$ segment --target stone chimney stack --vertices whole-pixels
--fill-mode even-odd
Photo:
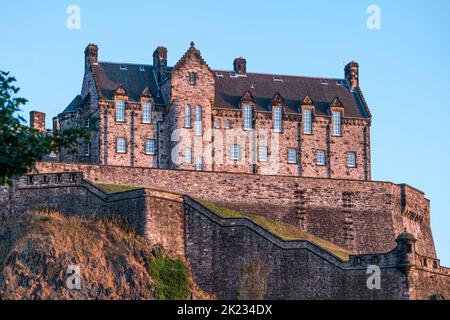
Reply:
[[[153,55],[153,64],[157,76],[158,82],[160,82],[164,79],[167,74],[167,48],[166,48],[162,46],[158,46],[154,52]]]
[[[85,52],[85,71],[87,71],[88,70],[90,65],[93,64],[97,64],[98,62],[98,46],[95,44],[91,43],[86,47]]]
[[[345,78],[348,82],[351,89],[353,90],[357,88],[359,88],[359,65],[357,62],[353,61],[351,62],[345,66]]]
[[[239,75],[245,75],[246,73],[246,64],[247,62],[245,58],[241,57],[235,59],[233,64],[235,73]]]
[[[46,130],[45,127],[45,113],[35,111],[31,111],[30,114],[30,127],[32,128],[40,131],[43,132]]]

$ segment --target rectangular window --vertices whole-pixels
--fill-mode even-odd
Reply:
[[[252,124],[253,120],[253,111],[252,106],[244,106],[244,129],[251,129],[253,128]]]
[[[143,123],[151,123],[152,119],[152,104],[149,102],[144,102],[143,105]]]
[[[288,163],[294,164],[292,163],[297,163],[297,153],[296,149],[292,148],[289,148],[288,151]]]
[[[308,109],[305,109],[303,112],[303,119],[304,133],[307,134],[312,134],[312,110]]]
[[[155,155],[155,140],[151,139],[147,139],[146,141],[145,152],[147,155]]]
[[[262,162],[267,162],[268,160],[268,150],[267,146],[260,146],[259,149],[259,161]]]
[[[190,105],[186,105],[185,108],[185,128],[191,128],[191,107]]]
[[[219,129],[221,128],[221,121],[222,120],[218,119],[216,121],[216,128]]]
[[[342,132],[341,131],[341,112],[332,112],[333,131],[333,135],[336,136],[341,136]]]
[[[323,150],[317,150],[316,153],[316,164],[319,165],[324,166],[326,164],[325,159],[325,151]]]
[[[202,171],[203,169],[203,160],[202,156],[198,156],[197,155],[196,160],[195,166],[197,171]]]
[[[354,152],[348,152],[347,155],[347,167],[354,168],[356,167],[356,153]]]
[[[87,117],[84,121],[84,126],[85,128],[89,128],[90,126],[90,119],[88,118]]]
[[[190,164],[192,163],[192,153],[191,148],[185,148],[184,153],[184,162]]]
[[[117,153],[122,153],[120,154],[126,153],[126,140],[123,138],[117,138]]]
[[[189,76],[190,81],[189,79],[191,85],[195,85],[196,83],[196,74],[192,72],[191,74],[190,72],[190,78]]]
[[[200,106],[196,106],[195,113],[195,129],[194,127],[195,135],[198,136],[202,136],[202,109]]]
[[[123,100],[116,100],[116,121],[120,121],[121,122],[125,121],[125,101]]]
[[[84,156],[88,157],[90,154],[90,144],[88,143],[86,143],[82,146],[84,147],[83,154],[84,152]]]
[[[239,145],[232,145],[230,148],[230,159],[235,161],[240,160],[241,156],[240,147]]]
[[[279,133],[280,132],[282,131],[282,108],[278,107],[277,106],[274,110],[274,131]]]
[[[230,120],[226,120],[226,129],[231,129],[231,121]]]

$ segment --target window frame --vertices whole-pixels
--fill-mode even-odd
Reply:
[[[319,149],[317,149],[315,153],[315,161],[316,165],[321,166],[326,166],[326,154],[325,150]],[[323,159],[323,161],[319,161],[319,159]],[[319,158],[319,153],[322,156],[320,157]]]
[[[183,160],[184,158],[184,163],[188,164],[192,164],[192,148],[188,147],[185,147],[184,149]],[[189,157],[186,156],[189,155]]]
[[[216,127],[215,125],[216,129],[221,129],[221,120],[220,119],[216,119]]]
[[[243,109],[244,130],[252,130],[253,128],[253,106],[251,105],[245,105],[244,104]]]
[[[346,166],[349,168],[356,168],[357,166],[357,157],[356,152],[352,151],[350,151],[346,153]],[[348,157],[352,156],[353,158],[352,157],[353,162],[352,163],[348,160],[352,159]]]
[[[127,142],[126,138],[121,137],[117,137],[116,140],[116,153],[119,154],[126,154],[127,152]],[[119,150],[119,146],[121,146],[121,143],[120,145],[119,141],[123,141],[123,143],[124,151]]]
[[[83,153],[84,157],[89,157],[90,155],[90,143],[84,143],[83,146]]]
[[[225,125],[225,129],[231,129],[231,120],[227,119]]]
[[[314,122],[312,121],[313,115],[313,110],[311,109],[303,109],[303,115],[302,113],[303,121],[303,133],[307,135],[312,135],[313,133],[312,123]]]
[[[84,119],[84,125],[83,123],[84,128],[89,128],[90,126],[90,119],[89,117]]]
[[[125,111],[126,107],[125,104],[125,100],[121,99],[117,99],[115,103],[116,114],[115,115],[115,121],[118,122],[125,122]],[[121,118],[119,116],[120,114]]]
[[[203,121],[202,123],[203,115],[203,111],[201,106],[197,105],[195,108],[195,113],[194,130],[195,136],[200,137],[203,135]]]
[[[332,118],[333,132],[333,136],[337,137],[341,137],[342,135],[342,112],[340,111],[332,111]]]
[[[298,163],[297,154],[297,149],[293,148],[288,148],[287,160],[289,164],[296,164]],[[294,162],[291,158],[291,157],[293,154],[295,158]]]
[[[203,171],[203,157],[200,155],[199,155],[195,157],[195,167],[196,171]]]
[[[274,107],[273,112],[273,117],[274,125],[273,129],[275,133],[281,133],[283,130],[283,111],[282,107]]]
[[[154,139],[146,139],[145,144],[145,154],[148,155],[156,155],[156,140]]]
[[[236,144],[234,144],[230,146],[230,152],[229,156],[230,160],[235,161],[240,161],[241,159],[241,146]]]
[[[268,162],[268,147],[266,146],[259,146],[258,151],[258,158],[259,162]],[[264,157],[260,156],[263,154],[264,154]],[[264,150],[264,153],[261,152]]]
[[[189,75],[189,81],[190,85],[196,85],[197,77],[196,73],[194,72],[190,72]]]
[[[184,128],[192,128],[192,118],[191,120],[192,113],[192,109],[191,105],[187,104],[186,106],[185,104],[184,124]]]
[[[150,101],[146,101],[142,103],[142,123],[147,124],[151,124],[152,122],[152,109],[153,105]]]

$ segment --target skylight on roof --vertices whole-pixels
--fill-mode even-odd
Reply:
[[[221,72],[216,72],[216,76],[219,77],[223,77],[223,73]]]
[[[319,82],[323,85],[328,85],[328,81],[326,80],[322,80]]]
[[[124,65],[120,65],[120,70],[128,70],[126,66]]]
[[[139,69],[141,72],[145,72],[145,67],[141,66],[140,65]]]
[[[337,80],[336,83],[338,86],[343,86],[344,84],[342,80]]]
[[[282,78],[277,76],[273,76],[273,81],[276,81],[283,82],[283,79]]]
[[[229,72],[230,77],[235,77],[236,78],[237,77],[236,72]]]

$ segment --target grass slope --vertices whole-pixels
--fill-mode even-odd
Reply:
[[[349,260],[350,251],[349,251],[321,238],[315,236],[301,229],[290,224],[283,223],[265,217],[231,209],[219,204],[199,199],[195,199],[207,208],[223,218],[247,218],[265,229],[271,233],[286,241],[301,240],[307,240],[330,252],[343,260]]]

